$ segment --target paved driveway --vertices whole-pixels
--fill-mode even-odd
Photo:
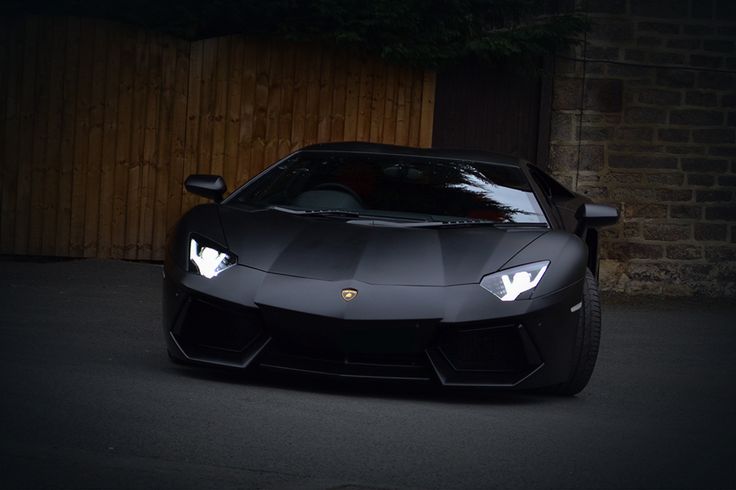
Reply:
[[[318,382],[302,378],[248,378],[218,371],[175,366],[168,362],[160,330],[160,266],[106,261],[79,261],[44,263],[5,261],[0,266],[0,488],[58,488],[81,487],[238,488],[736,488],[736,309],[733,302],[678,300],[656,301],[609,298],[604,309],[604,333],[598,367],[588,389],[574,399],[538,395],[446,392],[408,386]]]

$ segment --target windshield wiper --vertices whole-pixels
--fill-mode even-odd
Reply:
[[[363,216],[360,213],[353,211],[337,209],[305,209],[307,210],[296,209],[273,205],[266,208],[292,214],[316,216],[329,216],[354,218]]]
[[[439,227],[444,228],[459,227],[484,226],[498,228],[523,227],[540,227],[547,228],[546,223],[523,223],[501,222],[477,219],[464,219],[458,220],[437,221],[417,224],[417,226],[432,227]]]

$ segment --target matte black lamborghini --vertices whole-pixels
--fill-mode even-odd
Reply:
[[[186,181],[187,190],[215,201],[192,209],[180,220],[169,239],[164,275],[164,330],[169,354],[173,361],[241,368],[255,367],[348,377],[436,381],[444,385],[547,389],[570,395],[584,389],[594,368],[600,337],[600,307],[596,281],[598,241],[596,227],[616,223],[617,209],[595,204],[570,191],[528,162],[488,153],[420,149],[361,143],[337,143],[309,146],[282,159],[225,198],[225,182],[218,176],[192,175]]]

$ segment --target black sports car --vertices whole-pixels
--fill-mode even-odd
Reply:
[[[362,143],[335,143],[309,146],[282,159],[224,199],[225,183],[220,176],[192,175],[186,181],[187,190],[215,201],[192,209],[180,220],[169,239],[164,275],[164,332],[173,361],[246,368],[250,366],[348,377],[436,381],[444,385],[547,389],[570,395],[584,389],[594,368],[600,337],[600,306],[596,281],[598,240],[597,227],[617,222],[617,209],[595,204],[571,192],[529,162],[489,153],[421,149]]]

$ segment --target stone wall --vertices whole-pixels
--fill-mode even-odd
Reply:
[[[598,201],[616,204],[622,212],[621,224],[601,232],[601,285],[604,290],[637,293],[683,295],[736,296],[736,46],[736,0],[589,0],[585,6],[594,24],[585,42],[556,58],[549,169],[563,182]]]

